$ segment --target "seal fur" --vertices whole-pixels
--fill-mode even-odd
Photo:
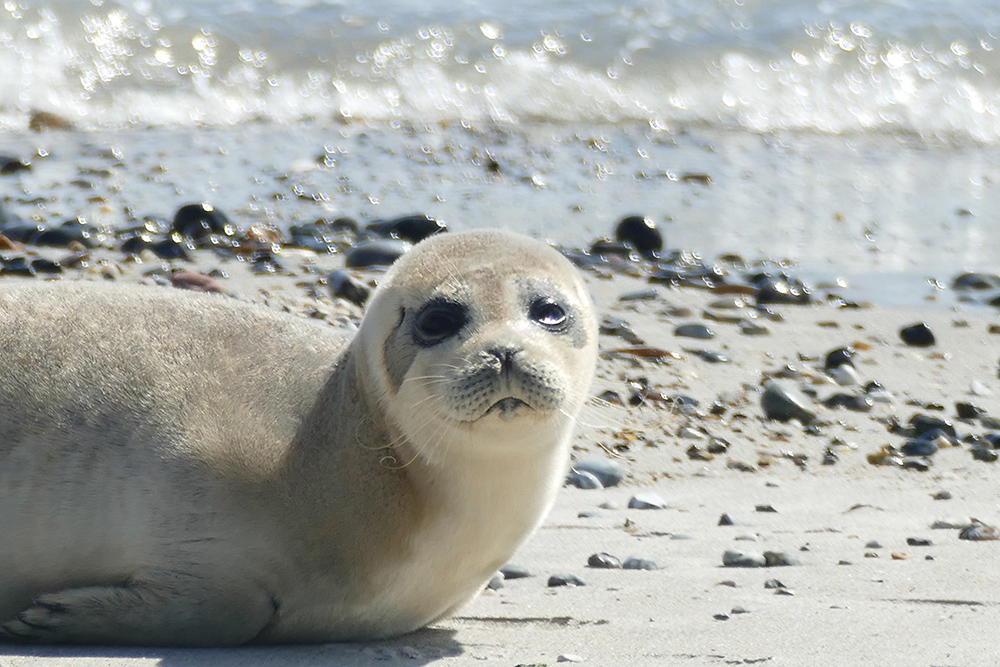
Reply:
[[[445,616],[471,598],[539,524],[563,479],[573,423],[591,382],[596,356],[596,322],[582,282],[570,263],[546,245],[502,231],[432,236],[397,262],[377,290],[353,340],[316,324],[222,297],[151,288],[59,283],[0,289],[0,638],[37,642],[201,646],[373,639],[406,633]]]

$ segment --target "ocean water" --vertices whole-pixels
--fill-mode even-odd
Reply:
[[[373,121],[525,124],[535,122],[618,123],[636,121],[664,128],[692,125],[761,132],[906,133],[938,141],[1000,143],[1000,3],[990,0],[497,0],[112,0],[3,0],[0,20],[0,128],[19,128],[33,108],[61,113],[86,126],[226,125],[254,120],[288,121],[336,117]]]

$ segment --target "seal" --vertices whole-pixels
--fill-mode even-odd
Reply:
[[[317,323],[220,296],[157,288],[58,282],[0,289],[0,639],[52,643],[181,646],[214,646],[374,639],[404,634],[446,616],[473,597],[542,520],[565,476],[572,428],[595,371],[597,324],[582,280],[567,259],[543,243],[501,231],[437,235],[418,244],[385,274],[353,339]]]

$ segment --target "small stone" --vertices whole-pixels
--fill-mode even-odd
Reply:
[[[675,328],[674,335],[678,337],[686,337],[707,340],[715,337],[715,332],[707,326],[700,324],[684,324]]]
[[[925,547],[932,546],[931,540],[924,538],[917,538],[909,537],[906,541],[909,546]]]
[[[780,580],[774,579],[769,579],[764,582],[764,588],[770,590],[785,589],[786,587]]]
[[[752,609],[741,606],[736,606],[731,609],[730,614],[734,615],[747,614],[752,612]]]
[[[682,427],[677,434],[679,438],[686,439],[706,439],[707,435],[701,431],[690,427]]]
[[[628,507],[634,509],[666,509],[668,505],[659,495],[654,492],[649,491],[645,491],[636,494],[629,500]]]
[[[625,473],[623,466],[617,461],[613,459],[594,457],[582,459],[573,464],[573,468],[578,471],[588,473],[596,477],[605,488],[616,486],[622,481]]]
[[[896,551],[891,553],[891,558],[894,560],[906,560],[910,558],[909,553]]]
[[[740,567],[749,568],[764,567],[766,564],[766,560],[763,554],[749,552],[745,552],[735,549],[727,549],[723,555],[723,565],[726,567]]]
[[[946,490],[942,490],[932,495],[933,500],[948,500],[953,498],[952,493]]]
[[[604,488],[599,479],[591,473],[586,471],[571,470],[567,477],[567,482],[577,488],[585,490],[594,490]]]
[[[761,398],[761,405],[766,418],[782,422],[795,419],[804,424],[808,424],[816,418],[816,413],[809,398],[790,383],[785,381],[770,379],[764,385],[764,391]]]
[[[331,296],[336,299],[341,298],[360,306],[364,305],[368,298],[371,292],[371,288],[351,275],[346,271],[341,269],[331,272],[326,278],[327,283]]]
[[[827,374],[840,386],[855,386],[861,384],[861,379],[856,369],[852,365],[844,364],[827,371]]]
[[[575,654],[565,653],[567,654],[561,654],[557,656],[557,662],[561,662],[580,663],[584,662],[584,658]]]
[[[214,235],[223,236],[232,236],[236,231],[226,215],[209,203],[200,203],[181,206],[175,213],[172,224],[172,231],[183,236],[198,240]]]
[[[796,594],[792,590],[785,588],[780,588],[775,591],[775,595],[788,596],[793,596]]]
[[[850,346],[834,349],[828,353],[825,359],[824,368],[827,372],[844,365],[853,366],[853,359],[856,353],[855,347]]]
[[[346,253],[345,264],[348,268],[362,268],[374,266],[389,266],[410,249],[411,244],[405,241],[394,239],[379,239],[359,244]]]
[[[590,556],[587,563],[588,567],[600,569],[618,569],[622,568],[622,563],[618,558],[610,554],[601,551]]]
[[[727,513],[723,513],[720,517],[718,521],[718,526],[746,526],[745,522],[742,521],[733,517]]]
[[[623,218],[615,228],[615,238],[618,242],[627,243],[644,255],[650,256],[658,254],[663,248],[664,242],[663,236],[653,219],[638,215],[631,215]]]
[[[212,277],[198,272],[180,271],[171,275],[170,280],[174,288],[184,289],[198,292],[219,293],[225,293],[225,290],[219,281]]]
[[[635,570],[654,570],[659,569],[658,564],[652,560],[633,556],[629,556],[622,565],[622,569]]]
[[[973,380],[970,384],[970,393],[977,396],[984,397],[991,396],[993,392],[989,387],[979,380]]]
[[[872,540],[865,544],[865,548],[870,549],[879,549],[884,547],[878,540]]]
[[[596,518],[604,515],[600,511],[595,509],[589,510],[583,510],[577,513],[578,518]]]
[[[938,446],[932,441],[922,439],[908,440],[902,447],[901,451],[904,455],[911,456],[930,456],[937,452]]]
[[[755,511],[761,513],[777,513],[777,511],[772,505],[768,504],[761,504],[755,506]]]
[[[763,554],[766,567],[774,567],[793,566],[798,565],[798,561],[794,558],[783,552],[765,551]]]
[[[571,574],[554,574],[548,580],[548,587],[575,586],[585,586],[585,584],[578,576]]]
[[[902,341],[907,345],[914,347],[929,347],[936,344],[935,338],[929,326],[925,323],[919,323],[904,328],[899,331],[899,335]]]
[[[965,528],[971,524],[973,520],[968,517],[954,516],[950,516],[948,517],[941,517],[932,522],[930,528],[937,530],[957,530]]]
[[[447,231],[447,225],[427,215],[421,214],[414,214],[387,220],[381,220],[366,225],[366,231],[385,237],[416,243],[432,235]]]
[[[493,576],[487,584],[486,588],[490,590],[497,590],[504,587],[504,575],[499,572]]]
[[[971,524],[960,531],[959,535],[959,539],[973,541],[994,541],[1000,539],[1000,532],[996,527],[988,525],[974,518]]]
[[[719,613],[721,614],[715,614],[713,615],[713,619],[719,621],[726,621],[730,618],[727,614],[723,614]]]
[[[504,576],[506,580],[510,580],[526,578],[533,576],[527,569],[522,566],[508,563],[501,568],[500,571]]]

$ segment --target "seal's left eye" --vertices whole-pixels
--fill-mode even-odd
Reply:
[[[550,299],[546,298],[541,298],[533,302],[530,309],[530,315],[531,319],[548,328],[557,328],[565,324],[567,317],[566,312],[562,306]]]

